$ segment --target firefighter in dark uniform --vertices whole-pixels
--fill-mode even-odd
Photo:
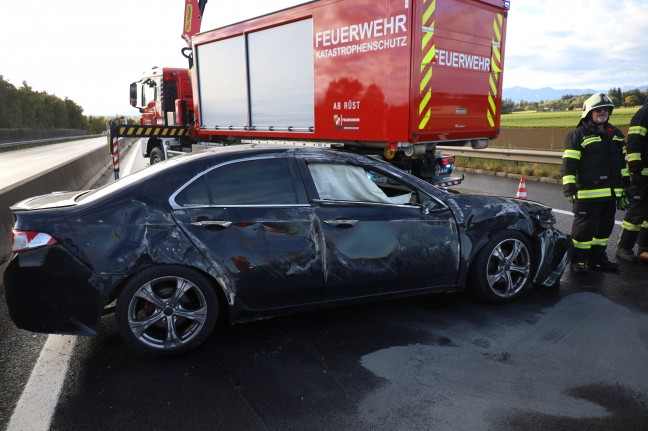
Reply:
[[[618,271],[618,264],[609,260],[606,253],[607,243],[614,226],[615,214],[617,208],[616,199],[623,196],[625,164],[624,134],[608,122],[614,106],[610,98],[603,94],[599,93],[588,98],[583,105],[583,110],[579,124],[566,138],[561,171],[563,176],[564,195],[572,202],[574,217],[571,234],[574,247],[570,267],[575,272],[588,272],[590,267],[607,271]]]
[[[626,213],[622,226],[622,233],[619,241],[616,256],[628,262],[639,262],[639,257],[633,253],[634,244],[638,239],[638,253],[644,260],[648,261],[648,97],[644,106],[637,111],[631,120],[626,147],[628,170],[634,199],[630,199],[630,207]]]

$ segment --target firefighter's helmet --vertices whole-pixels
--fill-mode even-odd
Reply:
[[[583,111],[581,117],[582,119],[586,118],[589,113],[593,110],[598,108],[605,107],[609,108],[609,114],[611,115],[614,108],[614,105],[611,99],[606,95],[602,93],[596,93],[587,99],[583,104]]]

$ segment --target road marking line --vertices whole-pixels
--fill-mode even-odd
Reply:
[[[141,139],[138,139],[135,143],[131,144],[136,146],[136,148],[129,151],[127,157],[128,158],[124,171],[124,176],[125,176],[129,175],[132,171],[135,160],[135,157],[138,153],[137,149],[141,144]]]
[[[34,431],[48,431],[56,408],[61,390],[66,376],[74,346],[77,339],[77,336],[50,335],[45,344],[34,367],[10,420],[7,431],[18,431],[29,430]]]
[[[574,216],[573,212],[566,211],[557,209],[553,208],[555,209],[552,209],[553,212],[571,216]],[[615,220],[615,224],[621,226],[623,222]]]

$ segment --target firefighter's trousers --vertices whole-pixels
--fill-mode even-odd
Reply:
[[[648,250],[648,177],[643,177],[642,184],[639,201],[633,201],[627,211],[622,224],[622,232],[619,241],[618,246],[627,249],[633,249],[635,243],[638,239],[638,246],[640,251],[644,251]]]
[[[595,200],[581,199],[573,202],[573,207],[574,219],[572,227],[572,240],[574,245],[572,261],[579,262],[586,262],[589,260],[597,261],[608,260],[605,252],[609,238],[614,226],[616,209],[616,204],[615,200]]]

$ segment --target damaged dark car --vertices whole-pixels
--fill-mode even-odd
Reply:
[[[255,145],[226,147],[166,160],[99,189],[82,192],[55,193],[25,200],[13,206],[12,258],[4,274],[5,295],[12,321],[20,328],[34,332],[94,335],[100,330],[102,315],[114,312],[118,330],[126,343],[143,352],[158,355],[174,354],[196,347],[208,337],[219,320],[235,323],[293,312],[397,296],[468,290],[488,302],[503,303],[516,299],[532,285],[557,286],[571,251],[567,236],[555,228],[551,209],[538,203],[510,198],[449,193],[376,159],[327,149]]]

